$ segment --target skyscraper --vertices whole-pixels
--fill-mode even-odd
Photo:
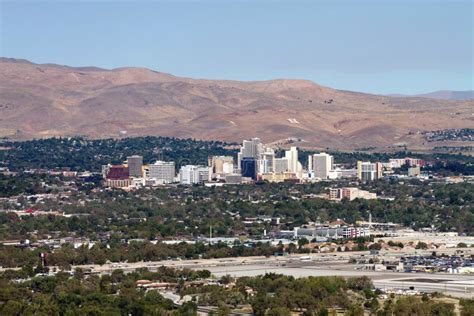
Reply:
[[[289,170],[288,158],[275,158],[274,161],[274,172],[277,173],[281,173],[288,172]]]
[[[275,154],[274,150],[270,148],[266,148],[264,153],[259,161],[258,168],[258,172],[261,173],[270,173],[274,172],[274,166]]]
[[[239,153],[238,154],[238,168],[241,169],[241,162],[243,158],[253,158],[257,160],[262,158],[261,157],[264,149],[262,144],[260,138],[254,138],[250,140],[244,140]]]
[[[127,161],[129,172],[130,177],[134,177],[139,178],[143,176],[142,172],[143,162],[143,156],[134,155],[132,156],[127,157]]]
[[[255,158],[251,157],[246,157],[241,160],[241,175],[244,177],[248,177],[254,179],[252,180],[256,180],[257,172],[257,161]]]
[[[328,179],[330,171],[333,170],[333,156],[330,155],[326,153],[321,153],[319,154],[314,154],[313,157],[313,161],[312,165],[313,165],[314,176],[317,178],[324,179]]]
[[[288,166],[289,172],[295,173],[295,175],[298,171],[298,151],[296,147],[292,146],[289,151],[285,151],[285,157],[288,161]]]

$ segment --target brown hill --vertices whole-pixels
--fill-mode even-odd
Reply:
[[[406,142],[411,148],[423,145],[420,131],[450,128],[472,127],[474,123],[472,112],[474,101],[433,100],[424,98],[404,98],[373,95],[332,89],[304,80],[278,80],[247,82],[182,78],[142,68],[123,68],[108,70],[92,67],[77,68],[50,64],[39,65],[23,60],[0,58],[0,136],[18,139],[57,136],[84,135],[91,137],[112,137],[144,135],[156,135],[237,141],[257,136],[268,142],[294,137],[303,139],[306,146],[340,149],[350,149],[368,147],[386,148]]]

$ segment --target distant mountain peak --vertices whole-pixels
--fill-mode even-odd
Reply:
[[[6,57],[0,57],[0,62],[15,63],[21,63],[34,64],[34,63],[25,59],[12,58]]]
[[[455,91],[453,90],[439,90],[433,92],[421,94],[412,95],[396,94],[391,94],[388,96],[397,97],[420,97],[433,99],[446,100],[470,100],[474,99],[474,90]]]

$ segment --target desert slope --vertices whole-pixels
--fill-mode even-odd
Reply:
[[[0,136],[18,139],[56,136],[85,135],[91,137],[119,137],[125,135],[156,135],[239,141],[244,138],[259,136],[267,142],[293,137],[302,138],[305,145],[319,148],[350,149],[369,147],[386,148],[404,143],[411,147],[426,146],[418,132],[429,130],[470,127],[474,126],[473,100],[437,100],[422,98],[404,98],[373,95],[332,89],[304,80],[275,80],[255,82],[247,82],[182,78],[142,68],[123,68],[108,70],[92,67],[77,68],[50,64],[39,65],[23,60],[1,58],[0,63]]]

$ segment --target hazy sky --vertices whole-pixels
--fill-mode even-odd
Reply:
[[[305,78],[333,88],[379,93],[418,93],[441,89],[464,90],[473,89],[473,27],[473,1],[469,0],[354,1],[225,1],[42,1],[0,0],[0,56],[23,58],[39,63],[55,63],[76,66],[97,66],[107,68],[127,66],[141,66],[181,76],[218,79],[257,80],[277,78]]]

